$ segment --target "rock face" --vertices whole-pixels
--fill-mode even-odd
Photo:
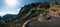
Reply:
[[[60,5],[56,5],[54,6],[53,6],[49,8],[50,10],[49,9],[49,14],[53,16],[59,16],[60,11],[59,13],[60,9]]]
[[[25,6],[21,8],[21,9],[17,17],[18,18],[20,18],[22,22],[22,19],[26,19],[37,16],[37,14],[40,14],[38,13],[43,12],[41,11],[50,7],[51,6],[47,4],[50,4],[48,2],[45,2],[41,3],[33,3]]]

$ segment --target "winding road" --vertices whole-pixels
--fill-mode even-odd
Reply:
[[[35,18],[29,20],[24,23],[23,23],[22,27],[27,27],[26,25],[28,25],[28,27],[55,27],[60,27],[60,17],[51,17],[51,19],[46,22],[41,22],[39,21]]]

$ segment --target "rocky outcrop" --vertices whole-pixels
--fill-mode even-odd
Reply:
[[[50,6],[48,2],[39,3],[41,2],[37,3],[34,3],[26,5],[23,7],[21,9],[17,17],[15,17],[19,20],[15,23],[20,22],[21,26],[20,24],[21,27],[24,22],[29,20],[35,17],[44,11],[44,10],[47,10]],[[45,12],[46,12],[47,11],[45,11]]]
[[[41,12],[43,11],[41,10],[44,10],[50,7],[50,5],[47,5],[50,3],[44,2],[42,3],[31,3],[33,4],[26,5],[23,7],[21,9],[18,15],[18,19],[19,17],[21,22],[23,18],[24,19],[28,19],[26,18],[30,19],[28,18],[30,17],[34,16],[32,17],[37,16],[34,14],[37,14]]]

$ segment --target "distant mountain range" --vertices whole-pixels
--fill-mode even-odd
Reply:
[[[17,14],[7,14],[3,16],[2,19],[5,20],[10,20],[14,19],[15,16],[17,16]]]

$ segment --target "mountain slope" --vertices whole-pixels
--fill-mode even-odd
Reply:
[[[44,11],[44,10],[47,10],[50,6],[48,2],[43,2],[43,3],[40,3],[40,2],[39,3],[32,3],[32,4],[25,5],[24,7],[22,7],[18,15],[17,15],[17,17],[16,17],[17,19],[14,21],[15,22],[14,24],[19,25],[21,26],[21,24],[28,20],[33,18],[33,17],[35,17]],[[45,12],[46,12],[46,11]],[[16,22],[15,21],[16,21]]]

